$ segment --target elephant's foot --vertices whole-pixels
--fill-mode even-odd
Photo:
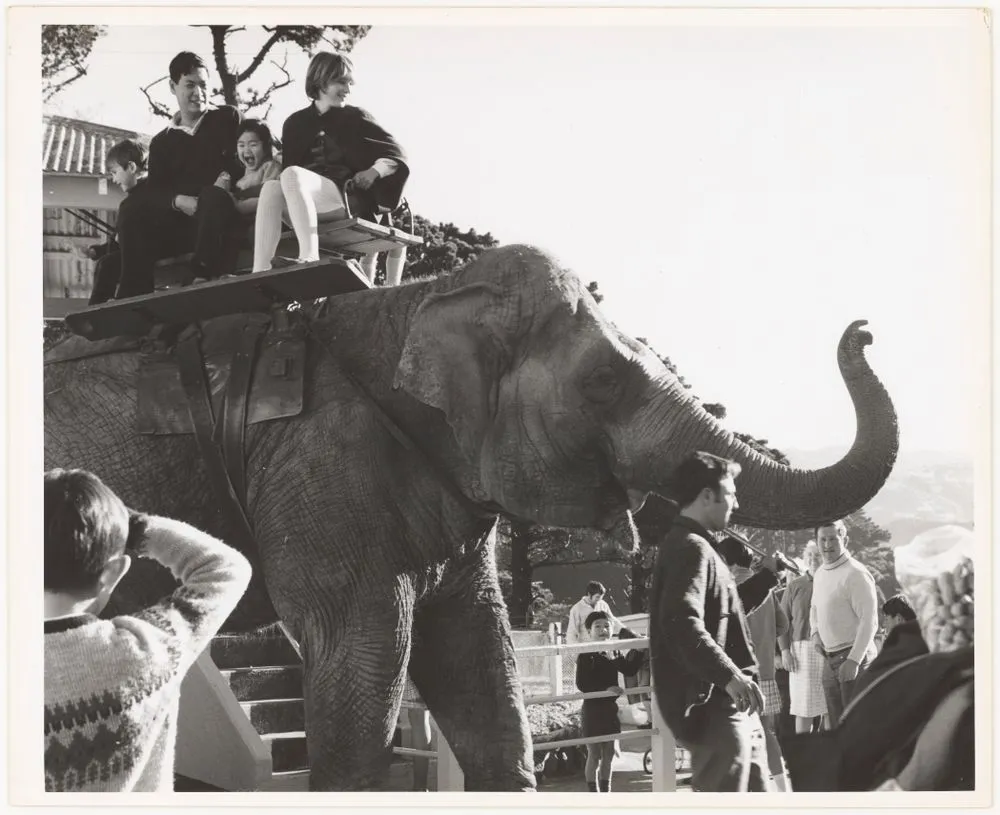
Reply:
[[[415,622],[415,646],[410,662],[410,674],[463,771],[466,791],[527,791],[536,788],[529,730],[505,611],[489,565],[483,564],[472,575],[463,575],[469,589],[420,611]]]
[[[338,613],[316,611],[303,619],[301,649],[304,667],[305,724],[310,770],[310,790],[323,791],[387,790],[394,732],[400,707],[412,625],[412,598],[399,586],[396,593],[385,598],[367,596],[364,610],[352,609]]]

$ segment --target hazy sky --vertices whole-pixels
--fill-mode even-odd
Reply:
[[[406,147],[413,170],[406,193],[415,210],[430,218],[490,232],[503,242],[533,242],[551,250],[605,294],[604,309],[621,327],[671,357],[699,397],[728,406],[727,427],[765,437],[780,448],[848,447],[854,435],[853,411],[837,370],[835,348],[843,329],[854,319],[868,319],[876,339],[868,357],[896,402],[904,449],[969,450],[977,375],[971,363],[985,350],[988,205],[988,34],[977,12],[883,18],[843,11],[832,26],[741,16],[726,26],[629,25],[621,26],[378,26],[357,46],[355,102],[369,109]],[[210,36],[204,28],[114,26],[93,50],[89,74],[58,99],[57,111],[152,134],[161,127],[137,88],[160,77],[176,51],[189,48],[210,57]],[[287,115],[307,102],[302,85],[307,58],[290,51],[287,66],[297,82],[276,94],[269,122],[277,133]],[[233,38],[232,60],[245,65],[265,36],[254,28]],[[157,97],[172,102],[164,82]]]

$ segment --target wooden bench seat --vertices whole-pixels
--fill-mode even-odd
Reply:
[[[350,258],[325,257],[319,261],[166,289],[143,295],[111,301],[67,314],[65,320],[68,327],[75,333],[93,340],[119,336],[143,336],[157,324],[187,323],[235,313],[266,311],[275,303],[304,302],[320,298],[361,291],[372,287],[356,260]]]
[[[388,226],[357,218],[350,218],[331,221],[320,221],[318,227],[319,243],[322,250],[336,255],[351,256],[387,251],[397,246],[413,246],[423,244],[423,239],[395,227]],[[154,288],[158,290],[187,285],[195,278],[190,264],[192,252],[157,261],[154,265]],[[299,251],[297,241],[291,229],[282,232],[276,252],[278,256],[295,257]],[[249,239],[241,250],[237,262],[237,271],[249,271],[252,267],[252,227],[249,231]]]

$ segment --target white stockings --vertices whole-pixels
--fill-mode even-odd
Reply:
[[[339,190],[334,182],[303,167],[294,166],[283,169],[279,181],[267,181],[262,188],[258,203],[255,225],[254,271],[268,270],[280,239],[283,213],[287,213],[299,245],[299,261],[306,262],[320,260],[317,227],[318,217],[346,209]]]
[[[333,181],[302,167],[294,166],[283,170],[279,179],[265,182],[259,196],[255,220],[253,272],[270,270],[281,235],[283,216],[287,216],[295,233],[299,248],[298,261],[303,262],[320,260],[318,232],[317,227],[320,216],[332,216],[346,209],[341,193]],[[406,247],[396,247],[388,252],[386,266],[388,286],[399,285],[406,257]],[[369,280],[374,281],[377,253],[366,255],[361,265]]]

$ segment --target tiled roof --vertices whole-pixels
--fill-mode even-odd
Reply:
[[[42,156],[43,172],[60,174],[101,176],[106,174],[106,153],[117,142],[127,138],[137,140],[148,147],[149,137],[135,132],[80,120],[57,116],[45,116],[43,120]]]

